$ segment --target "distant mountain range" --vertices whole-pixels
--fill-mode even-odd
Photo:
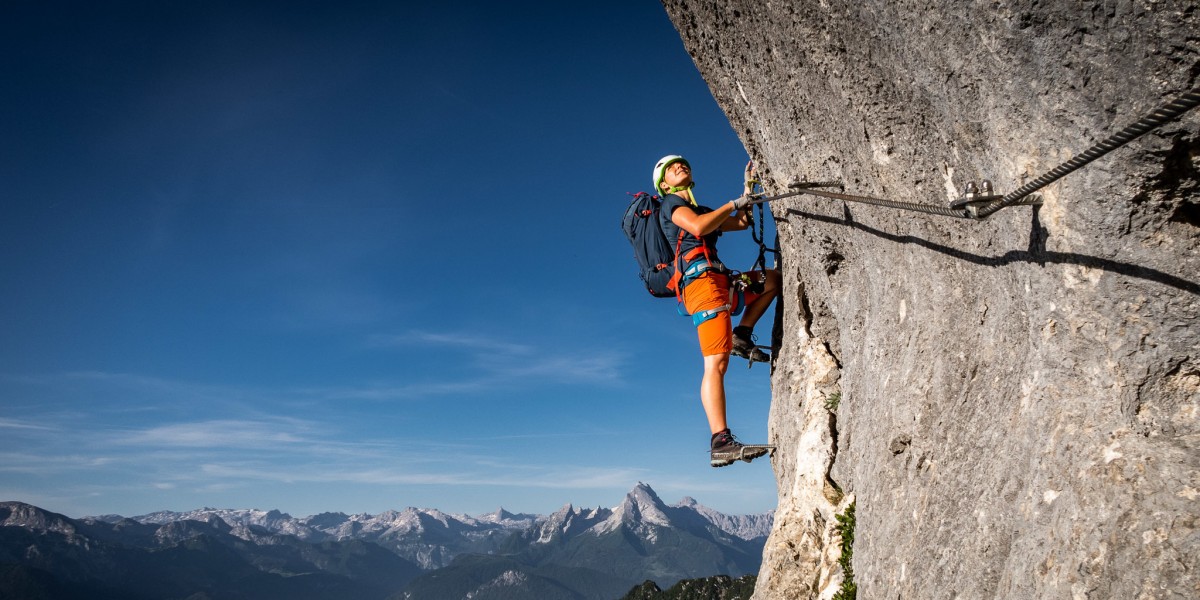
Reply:
[[[728,516],[687,499],[668,507],[647,484],[638,484],[616,508],[577,509],[569,505],[549,516],[510,513],[502,510],[476,517],[412,508],[375,515],[328,513],[298,518],[277,511],[204,509],[180,513],[161,512],[130,518],[113,515],[73,519],[18,502],[0,502],[0,598],[113,599],[186,598],[190,600],[363,598],[419,600],[446,599],[499,600],[513,598],[613,600],[648,579],[666,587],[684,579],[722,574],[736,576],[757,572],[773,515]]]
[[[375,543],[418,565],[422,570],[431,570],[447,566],[459,554],[493,552],[514,532],[530,528],[545,517],[523,514],[512,514],[502,509],[491,514],[475,517],[447,514],[435,509],[408,508],[402,511],[389,511],[376,515],[360,514],[326,513],[300,518],[276,511],[213,509],[206,508],[185,512],[160,512],[134,517],[136,522],[162,525],[182,521],[206,521],[216,518],[230,525],[237,532],[259,529],[275,534],[292,536],[303,541],[317,543],[333,541],[358,540]],[[120,522],[122,516],[106,515],[94,519],[113,523]]]

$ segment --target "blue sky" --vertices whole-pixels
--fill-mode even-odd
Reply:
[[[613,506],[640,480],[652,485],[669,503],[687,494],[730,514],[774,509],[776,487],[767,461],[712,470],[707,464],[707,426],[697,397],[701,363],[690,322],[640,288],[630,247],[617,226],[629,192],[648,188],[654,160],[672,152],[691,159],[702,204],[735,198],[747,156],[657,1],[619,3],[523,3],[187,2],[157,3],[15,2],[0,9],[0,62],[6,75],[0,109],[0,499],[24,501],[74,516],[216,507],[278,509],[300,516],[326,511],[371,512],[416,505],[475,515],[497,508],[548,514],[562,505]],[[765,441],[770,397],[768,369],[734,359],[729,375],[731,424],[744,441]],[[745,232],[722,240],[722,257],[735,268],[748,268],[758,250]],[[769,339],[769,314],[758,333]]]

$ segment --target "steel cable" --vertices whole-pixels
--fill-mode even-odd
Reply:
[[[988,204],[975,208],[954,208],[905,202],[812,189],[814,187],[832,187],[839,184],[835,182],[805,183],[793,184],[788,187],[804,187],[799,190],[773,196],[756,198],[752,203],[757,204],[805,194],[810,194],[829,198],[950,217],[981,220],[1005,207],[1021,204],[1036,204],[1025,199],[1032,193],[1083,167],[1091,162],[1178,117],[1200,104],[1200,88],[1196,88],[1144,116],[1136,122],[1012,192]]]
[[[983,219],[1001,209],[1014,204],[1020,199],[1040,189],[1154,129],[1180,116],[1200,103],[1200,87],[1186,93],[1169,103],[1153,111],[1119,132],[1102,141],[993,203],[984,206],[978,209],[976,218]]]
[[[829,198],[893,208],[951,217],[962,218],[972,218],[966,209],[953,209],[948,207],[904,202],[872,197],[838,193],[808,188],[802,190],[780,194],[755,200],[755,203],[767,202],[805,194],[815,195]]]

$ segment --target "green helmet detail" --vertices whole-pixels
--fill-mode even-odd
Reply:
[[[682,162],[690,168],[690,163],[683,157],[679,155],[667,155],[660,159],[656,164],[653,171],[653,183],[656,194],[663,194],[663,190],[660,187],[665,177],[666,169],[672,164],[676,162]],[[670,189],[668,193],[673,193],[688,188]]]

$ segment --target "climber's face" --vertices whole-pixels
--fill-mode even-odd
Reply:
[[[671,164],[666,168],[663,181],[666,187],[671,188],[687,186],[692,183],[690,167],[684,161],[678,161]]]

